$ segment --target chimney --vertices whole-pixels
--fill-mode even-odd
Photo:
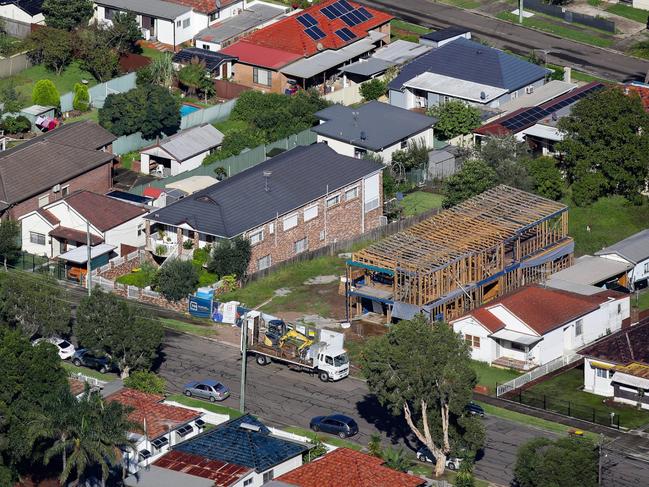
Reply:
[[[571,82],[571,67],[564,67],[564,70],[563,81],[569,83]]]
[[[270,191],[270,183],[269,185],[270,176],[272,175],[272,171],[266,170],[263,171],[263,176],[265,179],[265,191],[268,192]]]

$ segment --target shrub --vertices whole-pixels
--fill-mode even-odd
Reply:
[[[90,98],[88,89],[87,85],[80,83],[75,83],[74,88],[73,109],[84,112],[89,110],[90,106]]]
[[[37,105],[58,107],[60,103],[60,95],[53,82],[47,79],[42,79],[35,83],[32,93],[32,102]]]
[[[371,80],[361,84],[359,90],[364,100],[369,101],[378,99],[386,93],[387,89],[387,85],[384,80],[376,79]]]
[[[219,166],[214,169],[214,173],[216,177],[219,181],[221,181],[227,178],[227,173],[224,167]]]
[[[216,274],[219,276],[234,275],[240,278],[245,276],[250,261],[251,253],[251,248],[250,241],[241,237],[236,237],[235,239],[223,241],[215,247],[212,253],[212,259],[208,264],[208,271]]]
[[[21,115],[16,117],[8,116],[4,118],[2,122],[2,126],[5,132],[14,134],[30,132],[31,128],[31,122],[24,116]]]
[[[156,283],[157,289],[167,300],[176,302],[186,297],[195,291],[199,281],[199,277],[198,272],[191,261],[183,261],[175,259],[160,268],[157,275]]]
[[[140,370],[142,371],[135,371],[128,377],[124,380],[124,386],[130,388],[152,394],[164,394],[166,383],[164,378],[160,377],[153,372]]]
[[[442,138],[448,140],[458,136],[468,134],[481,125],[481,120],[480,111],[475,107],[471,106],[460,100],[452,100],[434,107],[430,109],[428,114],[438,119],[435,125],[435,132]]]
[[[183,248],[187,250],[192,249],[194,245],[194,244],[193,240],[188,239],[183,241]]]

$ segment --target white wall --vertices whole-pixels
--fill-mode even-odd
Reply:
[[[211,151],[207,150],[192,157],[180,163],[172,158],[171,163],[171,177],[181,173],[195,169],[201,166],[202,163],[205,158]]]
[[[327,137],[317,134],[317,142],[326,142],[328,146],[338,153],[345,156],[354,157],[357,146]],[[392,159],[393,153],[401,149],[401,142],[397,142],[397,143],[387,147],[382,151],[376,152],[358,147],[360,149],[366,150],[382,157],[384,163],[389,164]],[[427,146],[431,149],[433,148],[433,128],[429,129],[412,136],[407,139],[407,144],[408,144],[415,140],[425,142]]]
[[[122,257],[120,244],[129,245],[135,247],[140,247],[144,246],[146,237],[144,227],[143,215],[142,215],[115,227],[105,232],[104,239],[106,244],[114,245],[119,256]],[[138,229],[140,229],[140,235],[138,235]]]
[[[326,142],[328,146],[338,153],[345,156],[354,157],[354,146],[350,144],[326,137],[317,134],[317,142]]]
[[[614,389],[611,384],[612,371],[608,370],[606,372],[606,377],[597,377],[596,369],[592,364],[592,362],[599,362],[611,365],[615,365],[614,363],[603,360],[595,359],[585,358],[584,363],[584,390],[598,395],[610,397],[614,395]]]
[[[47,234],[54,228],[41,216],[37,212],[32,212],[19,219],[21,226],[21,249],[27,252],[38,255],[46,255],[51,258],[51,237]],[[45,235],[45,245],[34,244],[30,242],[30,232],[39,233]]]
[[[645,259],[647,260],[642,261],[635,265],[635,266],[631,271],[631,282],[635,283],[636,282],[644,279],[649,278],[649,267],[647,268],[648,272],[645,272],[645,265],[649,263],[649,259]]]
[[[263,476],[265,472],[273,471],[273,478],[276,478],[297,468],[302,465],[302,458],[300,454],[268,470],[261,473],[252,472],[250,475],[243,477],[236,483],[231,485],[234,487],[243,487],[245,481],[252,478],[253,482],[246,487],[259,487],[263,485]]]
[[[530,328],[523,322],[502,305],[496,305],[488,308],[488,310],[491,313],[504,323],[506,328],[510,330],[525,334],[539,336],[535,331]]]
[[[194,12],[190,11],[176,18],[174,23],[172,22],[160,19],[155,19],[155,34],[158,41],[165,44],[174,45],[174,24],[175,22],[175,46],[192,39],[196,32],[198,32],[197,28],[194,24],[196,23],[193,17]],[[190,19],[190,25],[185,28],[183,26],[184,19]],[[180,26],[178,26],[178,22],[180,22]]]
[[[0,6],[0,17],[18,21],[30,24],[33,23],[44,23],[44,17],[42,13],[34,16],[33,17],[23,10],[17,7],[13,4],[9,3],[9,4]]]
[[[453,328],[456,333],[460,333],[463,337],[466,335],[476,336],[480,337],[480,348],[471,348],[471,355],[472,359],[485,362],[490,363],[497,358],[495,354],[496,349],[494,340],[487,336],[491,333],[480,324],[471,316],[468,316],[453,322]]]
[[[633,0],[632,5],[635,8],[646,10],[649,10],[649,0]]]
[[[221,44],[207,41],[200,40],[196,40],[195,43],[195,47],[203,49],[207,49],[211,51],[219,51],[221,48]]]

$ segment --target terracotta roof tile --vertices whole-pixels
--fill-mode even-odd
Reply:
[[[49,232],[50,236],[60,239],[64,239],[72,242],[87,243],[87,232],[63,226],[58,226]],[[91,233],[90,236],[91,246],[97,245],[103,242],[105,240],[101,237]]]
[[[299,487],[336,487],[340,486],[351,487],[418,487],[427,484],[421,478],[399,472],[383,466],[384,460],[346,448],[339,448],[316,460],[280,476],[277,480]]]
[[[48,221],[51,225],[56,225],[60,224],[60,220],[53,214],[48,210],[47,210],[40,208],[37,211],[38,215],[39,214]]]
[[[87,191],[80,191],[68,196],[65,200],[68,204],[90,222],[94,227],[103,232],[111,229],[121,224],[131,220],[141,215],[147,214],[149,210],[140,206],[122,201],[103,195]]]
[[[580,354],[587,357],[591,357],[621,364],[627,364],[633,362],[638,362],[649,365],[649,320],[642,323],[626,328],[611,334],[584,348],[579,351]]]
[[[253,469],[238,465],[215,460],[211,460],[201,456],[173,450],[154,462],[155,466],[188,474],[207,479],[214,480],[214,487],[228,487],[234,484],[247,474]]]

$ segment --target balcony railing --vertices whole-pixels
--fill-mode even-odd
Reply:
[[[171,254],[175,252],[177,248],[177,239],[175,235],[171,236],[167,235],[163,237],[161,237],[157,234],[150,236],[147,240],[147,250],[151,251],[154,255],[162,257],[167,257]]]

